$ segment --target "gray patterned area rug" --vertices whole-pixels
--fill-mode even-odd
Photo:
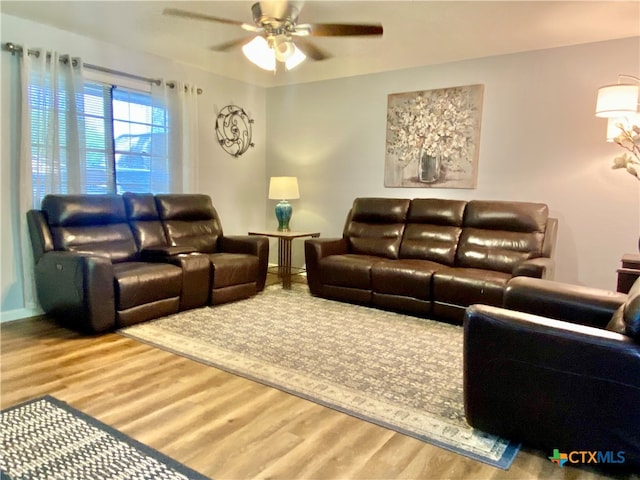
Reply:
[[[310,296],[306,285],[294,285],[292,290],[284,290],[276,285],[247,300],[187,311],[129,327],[119,331],[123,335],[259,382],[498,467],[508,469],[520,447],[500,438],[473,429],[465,422],[462,386],[462,327]]]
[[[172,480],[206,480],[207,478],[157,451],[131,438],[88,415],[51,396],[47,396],[4,409],[0,414],[2,449],[0,456],[0,478],[5,479],[25,479],[96,480],[104,479],[141,480],[163,479]]]

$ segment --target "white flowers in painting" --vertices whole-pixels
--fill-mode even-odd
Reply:
[[[477,132],[479,125],[479,112],[474,103],[473,86],[467,86],[394,95],[390,96],[388,118],[387,154],[393,155],[405,166],[418,155],[421,149],[428,155],[433,156],[439,155],[445,164],[455,168],[457,162],[473,162],[475,153]]]

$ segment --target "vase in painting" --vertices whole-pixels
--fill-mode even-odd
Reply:
[[[425,183],[433,183],[439,180],[441,175],[441,157],[439,153],[432,155],[428,154],[426,149],[424,147],[420,149],[419,160],[419,181]]]

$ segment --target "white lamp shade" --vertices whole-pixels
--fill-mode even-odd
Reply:
[[[269,46],[266,39],[261,36],[257,36],[252,40],[243,46],[242,50],[247,59],[262,69],[270,71],[275,71],[276,65],[276,61],[275,52]]]
[[[293,52],[289,58],[285,60],[286,69],[291,70],[297,66],[305,60],[306,56],[297,46],[293,45]]]
[[[601,87],[598,91],[596,110],[596,116],[605,118],[620,117],[636,113],[638,109],[638,102],[639,86],[627,84],[616,84]]]
[[[285,35],[277,35],[273,40],[273,48],[275,52],[275,56],[278,61],[285,62],[293,55],[295,50],[295,46],[291,40]]]
[[[262,69],[275,72],[276,68],[276,61],[284,62],[287,70],[293,69],[305,60],[306,56],[290,39],[284,35],[280,35],[266,39],[262,36],[258,35],[253,39],[242,47],[242,50],[247,59]]]
[[[623,117],[608,118],[607,129],[607,136],[606,138],[607,142],[613,142],[622,132],[621,127],[625,130],[630,130],[635,125],[640,127],[640,114],[636,113],[636,114]]]
[[[300,198],[297,177],[271,177],[270,182],[268,198],[271,199],[281,200],[296,199]]]

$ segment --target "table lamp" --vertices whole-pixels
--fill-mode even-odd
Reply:
[[[297,177],[271,177],[270,182],[268,198],[271,199],[280,200],[275,208],[275,214],[278,221],[278,231],[289,232],[289,224],[292,214],[292,205],[286,200],[300,198],[298,186]]]

